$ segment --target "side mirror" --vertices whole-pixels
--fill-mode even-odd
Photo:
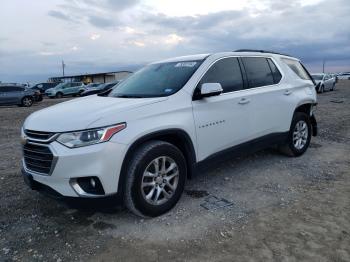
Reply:
[[[205,97],[217,96],[221,94],[223,91],[222,87],[220,83],[205,83],[201,85],[200,94],[202,98]]]

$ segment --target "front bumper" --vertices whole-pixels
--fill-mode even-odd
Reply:
[[[123,159],[127,149],[125,145],[109,141],[109,142],[73,149],[68,148],[55,141],[47,145],[53,154],[55,159],[55,164],[49,175],[40,174],[32,171],[26,167],[24,160],[23,163],[23,172],[26,182],[34,189],[40,191],[41,187],[37,187],[38,184],[46,186],[58,193],[59,195],[67,197],[103,197],[116,194],[118,190],[118,186],[121,167]],[[101,183],[104,191],[104,195],[85,194],[82,190],[77,190],[76,186],[71,182],[83,177],[97,177]],[[33,182],[28,182],[28,180]]]

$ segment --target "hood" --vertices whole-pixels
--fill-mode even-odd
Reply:
[[[95,128],[94,123],[104,118],[113,119],[111,123],[105,125],[110,125],[127,121],[127,112],[130,110],[169,99],[167,97],[147,98],[124,98],[104,97],[93,95],[64,102],[33,113],[26,120],[23,128],[31,130],[53,132],[62,132],[87,129],[88,128]]]
[[[54,89],[55,88],[50,88],[48,89],[44,92],[48,93],[53,91]]]

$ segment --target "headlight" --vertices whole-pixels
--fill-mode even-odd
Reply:
[[[126,128],[126,123],[122,123],[114,126],[92,129],[80,131],[65,133],[60,134],[56,140],[60,143],[70,148],[75,148],[104,142],[109,141],[112,136],[125,128]]]

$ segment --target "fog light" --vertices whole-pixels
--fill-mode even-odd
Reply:
[[[77,193],[84,196],[86,194],[91,196],[94,195],[100,195],[100,196],[105,194],[102,184],[99,179],[98,177],[80,177],[82,178],[77,178],[71,179],[71,184],[75,190],[76,191],[80,191]]]

